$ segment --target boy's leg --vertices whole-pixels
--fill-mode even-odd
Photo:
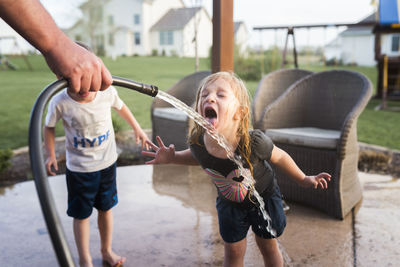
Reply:
[[[79,262],[80,266],[84,266],[86,267],[93,266],[89,248],[90,230],[90,225],[89,218],[81,219],[75,219],[74,217],[73,223],[73,227],[75,240],[78,251],[79,257]]]
[[[112,245],[113,223],[113,218],[112,209],[108,209],[110,210],[104,211],[98,210],[98,226],[100,235],[101,243],[101,250],[102,256],[104,261],[108,262],[112,266],[118,266],[124,263],[126,259],[125,257],[122,257],[116,254],[112,250]]]
[[[263,257],[265,266],[274,266],[279,267],[283,266],[283,258],[279,248],[277,240],[275,238],[269,239],[265,239],[255,235],[256,242]]]
[[[244,258],[246,250],[247,244],[246,238],[245,238],[240,241],[232,243],[225,242],[224,248],[225,252],[224,259],[224,266],[227,267],[242,267],[244,264]]]

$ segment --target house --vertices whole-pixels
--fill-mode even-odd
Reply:
[[[182,0],[89,0],[80,6],[84,17],[77,22],[70,29],[66,30],[67,35],[73,39],[87,43],[99,54],[114,57],[124,55],[128,56],[137,55],[150,55],[155,53],[169,55],[175,55],[183,57],[195,57],[195,33],[197,28],[197,49],[199,57],[207,57],[212,43],[212,24],[210,16],[204,8],[186,8]]]
[[[66,30],[66,34],[72,39],[84,42],[88,44],[94,49],[96,53],[114,57],[124,55],[147,55],[151,54],[152,47],[150,43],[150,29],[170,8],[182,8],[185,6],[182,0],[88,0],[79,7],[83,14],[82,19],[78,20],[72,27]]]
[[[239,55],[246,57],[248,56],[248,46],[249,36],[249,32],[244,22],[242,21],[237,21],[239,22],[234,22],[234,35],[235,43],[238,48],[238,51]]]
[[[374,25],[365,26],[365,25],[359,26],[356,24],[367,23],[379,23],[375,12],[364,19],[340,33],[337,37],[324,47],[325,56],[327,60],[333,59],[340,60],[345,64],[356,64],[362,66],[376,66],[375,55],[375,35],[373,32]],[[396,33],[381,34],[381,49],[380,54],[389,56],[390,57],[400,57],[400,34]]]
[[[200,57],[208,57],[212,43],[212,22],[210,17],[205,9],[201,7],[195,7],[193,8],[186,8],[170,9],[151,29],[151,42],[155,51],[160,54],[173,55],[181,57],[196,57],[196,45],[197,47],[197,55]]]
[[[363,25],[358,27],[357,24],[372,22],[376,22],[376,14],[374,13],[352,26],[350,26],[324,47],[325,57],[327,61],[334,59],[340,61],[344,64],[354,64],[362,66],[373,66],[376,64],[374,56],[374,48],[375,36],[373,33],[373,25],[367,26]]]

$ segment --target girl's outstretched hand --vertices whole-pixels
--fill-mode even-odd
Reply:
[[[321,173],[316,176],[305,176],[304,180],[300,184],[304,187],[313,187],[316,189],[318,188],[327,189],[328,185],[328,183],[331,179],[331,175],[323,172],[324,173]]]
[[[173,144],[172,144],[168,147],[165,146],[162,140],[158,135],[156,139],[159,146],[157,146],[151,142],[150,141],[146,141],[146,145],[149,145],[155,152],[146,151],[142,151],[142,155],[152,157],[155,159],[145,162],[147,164],[166,164],[171,162],[175,155],[175,149]]]

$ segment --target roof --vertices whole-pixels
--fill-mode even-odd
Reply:
[[[350,32],[369,31],[371,31],[373,27],[373,25],[369,25],[357,26],[357,24],[370,23],[378,22],[377,20],[377,16],[376,12],[374,12],[358,22],[353,26],[349,26],[346,30],[341,33],[346,34],[350,34]]]
[[[234,22],[234,33],[236,33],[238,29],[239,29],[242,24],[244,25],[244,22],[240,21],[236,22]]]
[[[183,29],[186,25],[194,16],[197,12],[201,10],[201,7],[195,7],[193,8],[182,8],[170,9],[159,21],[155,23],[151,29],[152,31],[175,30],[179,29]]]

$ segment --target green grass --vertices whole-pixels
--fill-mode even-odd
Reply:
[[[0,90],[1,94],[0,101],[0,149],[9,148],[13,149],[27,145],[28,124],[31,110],[34,102],[40,91],[56,79],[48,68],[45,62],[41,56],[30,56],[29,60],[33,67],[34,71],[29,71],[24,61],[19,57],[11,60],[20,67],[18,71],[0,70]],[[123,77],[137,81],[156,85],[162,90],[166,90],[182,78],[194,71],[194,59],[188,58],[148,57],[123,57],[114,61],[108,58],[103,59],[113,75]],[[400,112],[384,111],[375,111],[375,107],[380,104],[380,100],[372,99],[360,117],[358,124],[358,136],[360,141],[400,150]],[[131,110],[143,128],[151,128],[150,109],[152,98],[133,91],[122,88],[117,88],[121,97]],[[301,67],[317,72],[330,69],[349,69],[365,74],[372,82],[375,88],[377,74],[375,67],[326,67],[313,65]],[[255,93],[258,81],[245,81],[251,95]],[[200,70],[208,70],[208,59],[202,59],[200,63]],[[125,130],[130,128],[114,113],[114,118],[118,120]],[[57,129],[57,135],[64,134],[61,124]],[[400,102],[390,102],[389,105],[400,107]]]
[[[0,149],[5,148],[10,148],[14,149],[22,146],[26,146],[28,142],[28,125],[33,104],[39,94],[47,85],[56,80],[55,75],[49,70],[42,56],[30,56],[29,60],[34,70],[30,71],[24,61],[20,58],[11,58],[12,62],[19,66],[18,71],[6,70],[0,70],[0,91],[1,95],[0,102]],[[194,72],[194,59],[188,58],[148,57],[123,57],[115,61],[107,58],[103,60],[113,75],[123,77],[137,81],[156,85],[162,90],[166,90],[182,78],[187,75]],[[121,97],[130,109],[143,128],[151,128],[150,113],[150,108],[152,101],[151,97],[129,90],[122,88],[117,88]],[[114,117],[122,125],[125,130],[130,128],[115,112]],[[208,65],[207,60],[205,59],[200,61],[200,70],[208,70]],[[57,136],[63,135],[63,130],[61,124],[57,128]]]

